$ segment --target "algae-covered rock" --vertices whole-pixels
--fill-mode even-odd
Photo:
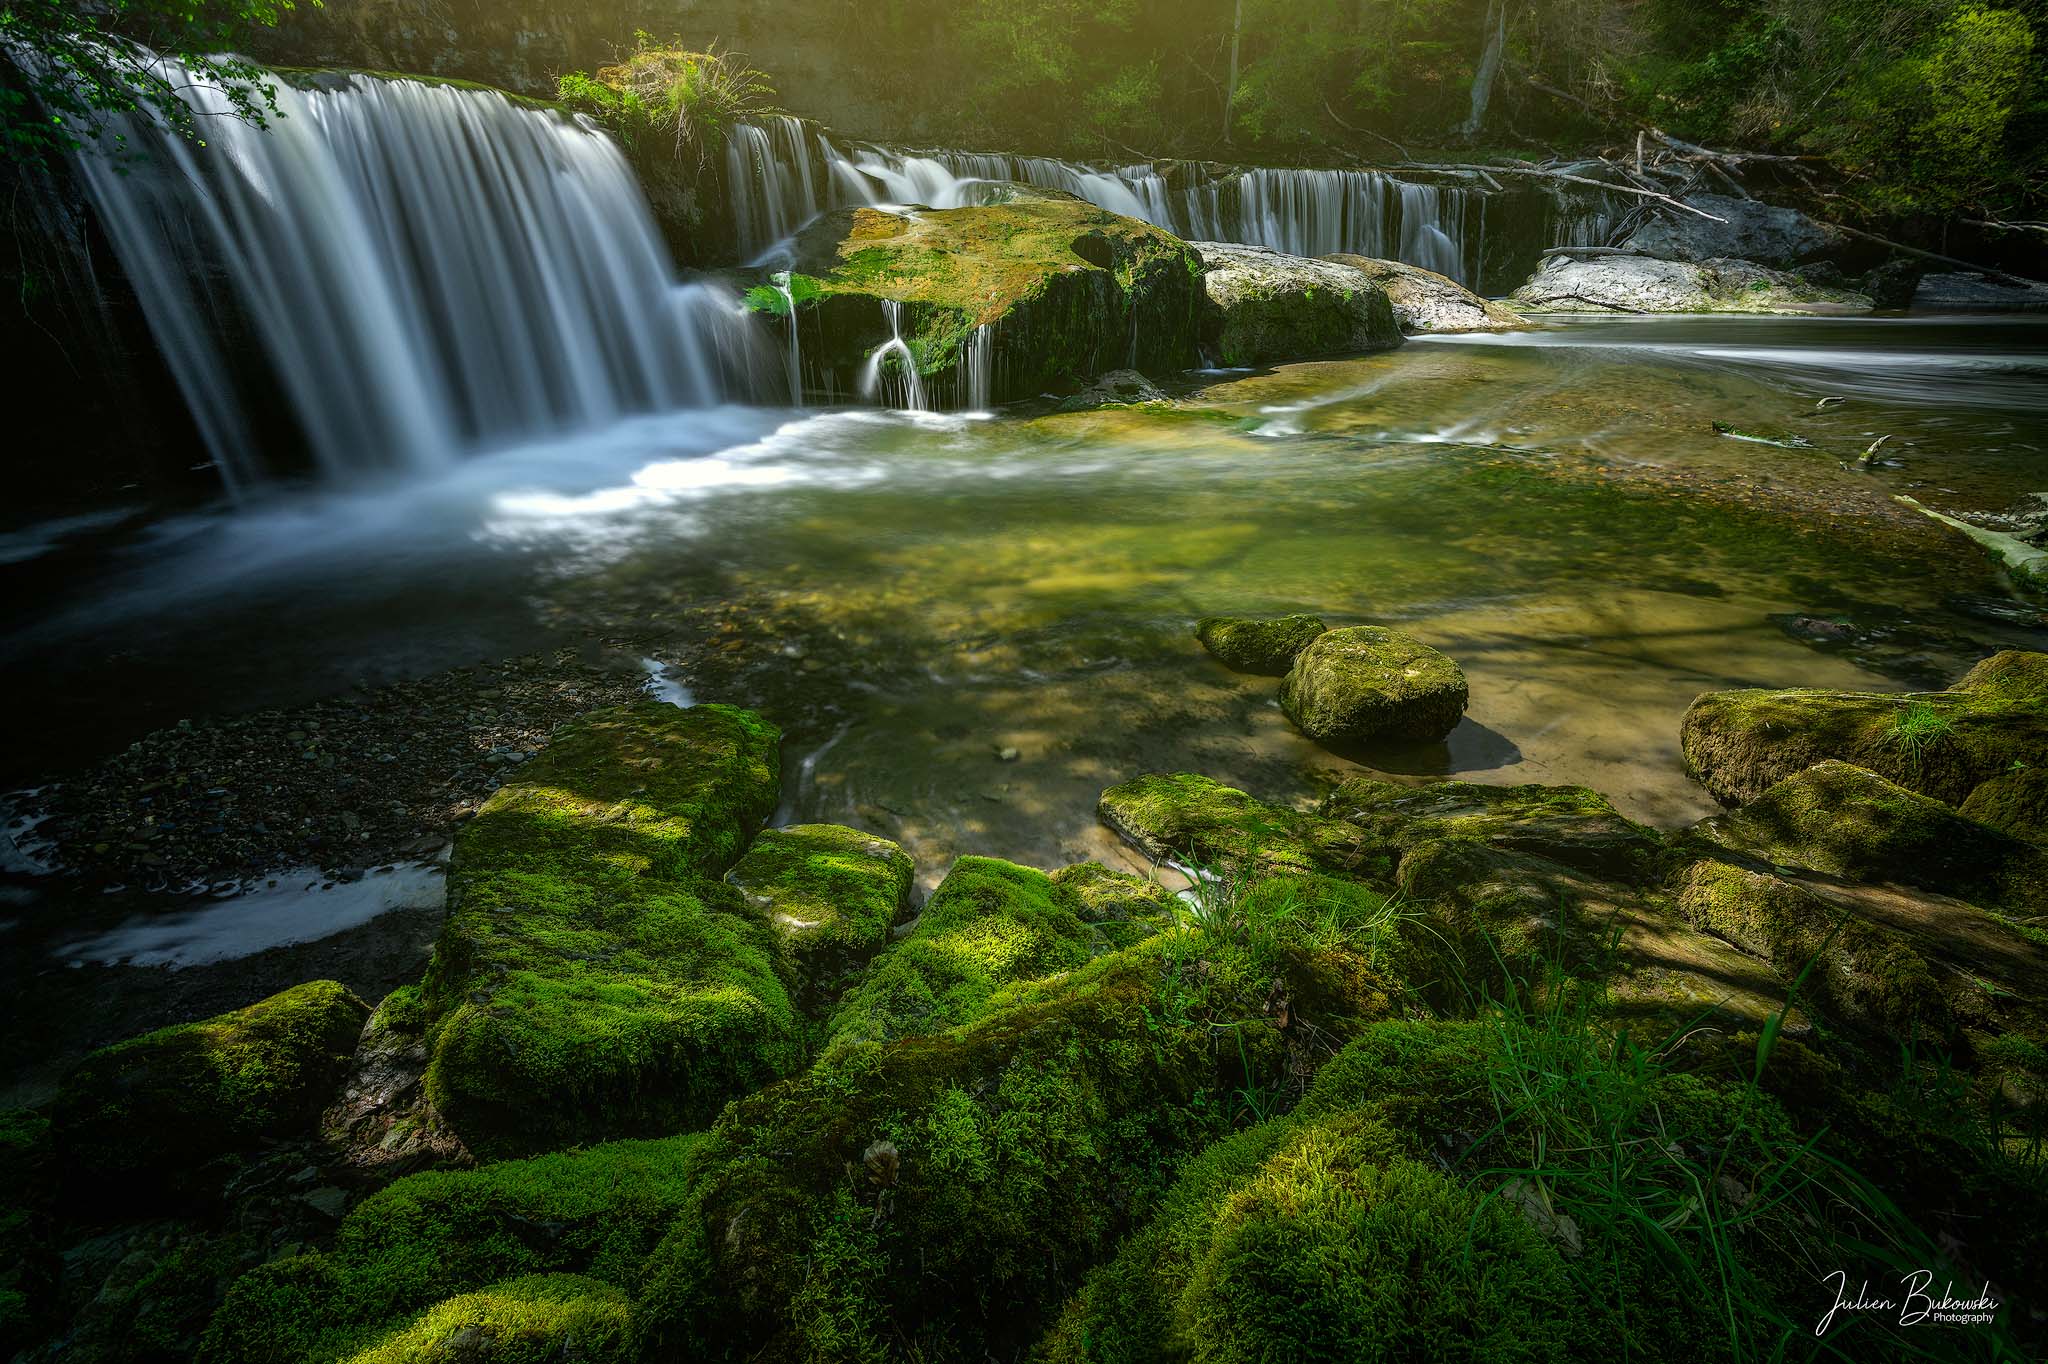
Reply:
[[[1401,334],[1385,289],[1370,276],[1347,265],[1282,254],[1269,248],[1212,242],[1193,243],[1201,258],[1203,296],[1201,331],[1204,348],[1220,363],[1233,366],[1254,365],[1333,354],[1381,350],[1400,344]]]
[[[1906,695],[1808,690],[1734,690],[1702,694],[1687,712],[1680,735],[1688,770],[1724,804],[1752,801],[1770,785],[1828,759],[1854,764],[1925,795],[1959,806],[1982,784],[2020,768],[2048,766],[2048,655],[2009,651],[1985,660],[1949,691]]]
[[[2011,835],[2038,844],[2048,844],[2048,767],[2018,767],[1979,784],[1958,808],[1961,814]]]
[[[570,1273],[617,1290],[637,1288],[643,1263],[689,1195],[689,1160],[703,1138],[696,1134],[659,1140],[624,1141],[461,1171],[434,1171],[401,1179],[362,1202],[345,1218],[330,1252],[272,1261],[238,1279],[208,1331],[201,1358],[223,1364],[310,1364],[353,1356],[424,1310],[429,1321],[446,1315],[453,1303],[507,1279]]]
[[[172,1026],[91,1054],[66,1078],[54,1110],[53,1141],[77,1195],[86,1199],[187,1192],[206,1166],[223,1156],[248,1151],[269,1140],[309,1134],[342,1077],[370,1009],[343,986],[330,980],[303,984],[242,1009],[197,1023]]]
[[[1459,723],[1468,701],[1468,686],[1462,670],[1449,657],[1403,633],[1379,627],[1361,626],[1331,631],[1316,638],[1298,655],[1281,688],[1280,705],[1305,735],[1321,743],[1355,744],[1378,740],[1425,742],[1443,739]]]
[[[1082,918],[1079,898],[1042,872],[989,857],[961,857],[927,902],[910,933],[883,953],[833,1014],[828,1029],[827,1047],[937,1032],[977,1017],[1000,986],[1081,966],[1104,949],[1108,941]]]
[[[1406,263],[1347,254],[1324,256],[1324,260],[1356,269],[1370,277],[1387,292],[1400,331],[1407,335],[1466,332],[1494,332],[1526,329],[1530,325],[1517,314],[1486,299],[1441,274]]]
[[[2048,904],[2048,853],[1859,767],[1833,761],[1822,763],[1772,786],[1754,801],[1710,823],[1710,836],[1737,850],[1784,864],[1862,882],[1896,882],[1943,892],[1990,907],[2036,910]]]
[[[458,834],[450,874],[450,911],[424,986],[432,1037],[426,1095],[472,1151],[485,1159],[584,1140],[672,1132],[706,1119],[730,1098],[784,1072],[799,1061],[798,1020],[780,965],[776,936],[765,915],[718,881],[777,802],[779,731],[749,712],[711,704],[683,710],[651,701],[590,714],[562,728],[513,785],[502,788]]]
[[[1329,629],[1318,617],[1298,614],[1274,619],[1258,619],[1238,617],[1206,617],[1197,622],[1195,634],[1205,649],[1213,656],[1237,671],[1261,675],[1283,676],[1304,647]]]
[[[1370,861],[1358,829],[1341,821],[1278,807],[1199,775],[1182,773],[1141,776],[1105,790],[1098,804],[1098,817],[1117,835],[1156,863],[1223,867],[1242,873],[1374,872],[1383,877],[1392,872],[1391,860]]]
[[[1524,311],[1651,313],[1755,313],[1812,311],[1824,308],[1840,311],[1868,311],[1872,304],[1868,296],[1812,283],[1796,274],[1781,273],[1747,261],[1717,258],[1694,263],[1635,256],[1604,256],[1587,259],[1561,255],[1548,257],[1534,276],[1510,297],[1509,304]]]
[[[506,1282],[441,1303],[389,1337],[345,1358],[345,1364],[553,1364],[571,1360],[579,1364],[628,1364],[639,1357],[631,1326],[630,1296],[616,1287],[571,1275],[543,1275]]]
[[[1065,196],[1038,194],[1006,203],[946,210],[857,208],[828,213],[796,237],[791,288],[808,384],[854,393],[869,359],[899,335],[932,406],[961,406],[969,396],[972,345],[992,346],[989,402],[1031,396],[1117,368],[1158,375],[1186,368],[1195,357],[1194,310],[1198,261],[1187,246],[1167,232]],[[790,305],[773,287],[748,295],[778,313]],[[883,364],[900,368],[905,354],[894,350]]]
[[[909,855],[893,841],[843,826],[803,825],[762,831],[726,878],[750,905],[764,913],[796,963],[803,994],[813,1001],[830,1002],[859,968],[888,942],[892,927],[907,913],[915,868]]]

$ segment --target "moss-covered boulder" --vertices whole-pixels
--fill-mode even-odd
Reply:
[[[1205,351],[1221,365],[1245,366],[1384,349],[1400,344],[1401,334],[1385,289],[1370,276],[1347,265],[1292,256],[1262,247],[1210,242],[1194,243],[1202,264],[1201,338]]]
[[[329,1252],[276,1260],[241,1276],[209,1327],[200,1358],[220,1364],[309,1364],[351,1357],[461,1312],[455,1305],[503,1281],[569,1273],[612,1294],[636,1290],[646,1258],[689,1197],[688,1166],[700,1135],[623,1142],[460,1171],[435,1171],[402,1179],[360,1203],[345,1219]]]
[[[1112,832],[1157,864],[1224,868],[1243,874],[1295,874],[1315,872],[1391,876],[1393,862],[1347,822],[1277,806],[1198,774],[1149,774],[1106,789],[1098,802],[1098,817]]]
[[[2015,768],[1979,784],[1959,807],[1961,814],[2016,837],[2038,844],[2048,844],[2048,766]]]
[[[1149,941],[1060,976],[1009,987],[1000,1005],[973,1024],[933,1036],[829,1050],[811,1071],[734,1104],[721,1118],[697,1162],[699,1197],[653,1260],[641,1307],[656,1356],[715,1360],[907,1357],[949,1361],[1016,1356],[1080,1279],[1144,1215],[1182,1158],[1223,1133],[1233,1118],[1229,1093],[1275,1083],[1295,1065],[1310,1070],[1327,1052],[1267,1008],[1272,996],[1322,996],[1268,945],[1246,937],[1195,932]]]
[[[1688,770],[1726,805],[1752,801],[1770,786],[1817,763],[1832,760],[1855,764],[1908,788],[1956,806],[1965,802],[1979,786],[2021,768],[2048,767],[2048,655],[2009,651],[1983,661],[1949,691],[1906,695],[1809,690],[1734,690],[1702,694],[1682,721],[1681,742]]]
[[[572,1360],[579,1364],[628,1364],[640,1358],[631,1327],[631,1303],[627,1294],[612,1286],[571,1275],[542,1275],[511,1281],[445,1301],[392,1335],[346,1358],[346,1364],[548,1364]]]
[[[2048,851],[1961,815],[1950,807],[1847,763],[1824,762],[1770,787],[1754,801],[1709,823],[1707,836],[1735,850],[1776,863],[1861,882],[1895,882],[1941,892],[1990,907],[2033,913],[2048,905]]]
[[[1079,967],[1109,947],[1108,939],[1083,919],[1079,897],[1043,872],[993,858],[962,856],[926,903],[910,933],[875,960],[866,975],[831,1016],[826,1045],[831,1047],[938,1032],[978,1017],[999,987]]]
[[[1080,919],[1092,927],[1097,935],[1116,949],[1133,945],[1170,923],[1180,908],[1181,900],[1158,881],[1120,872],[1093,861],[1070,865],[1051,874],[1054,889],[1071,898]]]
[[[891,930],[908,912],[914,873],[913,860],[896,842],[839,825],[802,825],[762,831],[725,878],[751,906],[764,914],[796,964],[801,995],[814,1013],[834,1000],[860,968],[889,942]]]
[[[93,1053],[66,1077],[54,1109],[52,1137],[72,1191],[87,1200],[187,1194],[205,1182],[204,1170],[219,1160],[277,1139],[309,1135],[334,1092],[371,1010],[336,981],[319,981],[298,986],[245,1008],[197,1023],[172,1026]]]
[[[711,704],[683,710],[651,701],[590,714],[562,728],[514,784],[502,788],[458,834],[450,874],[450,911],[425,982],[431,1048],[426,1095],[474,1154],[490,1158],[608,1137],[667,1134],[705,1120],[729,1099],[785,1072],[800,1061],[799,1027],[775,930],[765,915],[720,881],[777,800],[779,731],[749,712]]]
[[[990,390],[981,398],[998,402],[1084,382],[1110,369],[1133,369],[1150,374],[1177,372],[1195,360],[1194,307],[1199,263],[1188,247],[1171,234],[1068,197],[1040,194],[1001,204],[944,210],[856,208],[826,214],[799,233],[787,292],[763,283],[748,294],[752,306],[788,318],[793,307],[807,387],[845,394],[859,391],[863,372],[878,355],[889,400],[902,403],[909,364],[931,407],[964,407],[973,396],[973,366],[984,362]]]
[[[1319,813],[1370,830],[1396,848],[1409,848],[1431,839],[1450,838],[1478,842],[1507,851],[1533,854],[1590,872],[1639,881],[1655,874],[1666,849],[1658,832],[1621,816],[1606,798],[1585,787],[1534,785],[1500,786],[1457,781],[1410,785],[1363,777],[1345,779],[1323,802]]]
[[[1402,633],[1380,627],[1362,626],[1330,631],[1311,641],[1299,654],[1283,682],[1279,698],[1284,711],[1302,732],[1319,743],[1358,744],[1379,740],[1427,742],[1443,739],[1461,721],[1470,694],[1462,669],[1444,654]]]
[[[1517,314],[1478,295],[1444,275],[1406,263],[1347,254],[1324,256],[1326,261],[1357,269],[1371,278],[1387,292],[1400,331],[1408,335],[1462,332],[1492,332],[1527,329],[1530,325]]]
[[[1236,617],[1207,617],[1198,621],[1195,633],[1205,650],[1234,670],[1260,675],[1284,676],[1301,650],[1329,628],[1318,617],[1298,614],[1274,619],[1259,619]]]

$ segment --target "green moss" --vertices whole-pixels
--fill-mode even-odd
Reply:
[[[1243,792],[1195,774],[1161,774],[1136,778],[1103,792],[1097,814],[1109,828],[1156,862],[1226,866],[1245,872],[1295,873],[1316,872],[1392,874],[1391,860],[1368,845],[1356,829],[1342,822],[1266,804]]]
[[[1299,652],[1329,628],[1318,617],[1298,614],[1276,619],[1254,619],[1234,617],[1206,617],[1197,622],[1195,634],[1207,651],[1234,670],[1260,675],[1281,676],[1288,671]]]
[[[1959,813],[2015,837],[2037,844],[2048,843],[2048,763],[2040,766],[2019,766],[1981,783],[1960,806]]]
[[[1664,842],[1655,831],[1622,817],[1606,798],[1586,788],[1536,785],[1498,786],[1465,782],[1438,782],[1418,787],[1354,776],[1341,783],[1324,801],[1320,813],[1350,822],[1395,847],[1406,848],[1439,838],[1469,839],[1499,850],[1539,855],[1559,864],[1637,882],[1656,874],[1664,859]]]
[[[914,868],[911,858],[894,842],[849,828],[827,825],[805,825],[763,831],[726,878],[754,908],[763,912],[797,964],[804,994],[815,1010],[830,1004],[859,968],[889,941],[891,928],[908,912]]]
[[[239,1010],[200,1022],[169,1027],[91,1054],[66,1078],[54,1110],[53,1140],[75,1195],[85,1200],[183,1195],[203,1184],[202,1166],[273,1140],[309,1132],[341,1078],[370,1009],[339,983],[323,981],[301,985]]]
[[[1881,1031],[1898,1042],[1937,1041],[1951,1037],[1957,1026],[1937,973],[1907,937],[1857,920],[1775,875],[1704,860],[1687,869],[1678,883],[1677,904],[1690,922],[1771,963],[1787,983],[1804,978],[1803,995],[1842,1019]]]
[[[971,856],[960,858],[926,904],[910,934],[883,953],[830,1019],[827,1047],[938,1032],[979,1016],[996,990],[1006,984],[1065,971],[1084,964],[1109,946],[1109,940],[1081,918],[1079,899],[1042,872],[994,859]]]
[[[779,732],[749,712],[713,705],[683,710],[648,702],[588,715],[559,731],[547,749],[459,832],[450,874],[451,909],[424,986],[432,1023],[427,1095],[472,1151],[487,1158],[612,1136],[668,1133],[704,1120],[729,1098],[797,1065],[799,1032],[775,935],[764,915],[718,881],[777,800]]]
[[[1722,820],[1722,836],[1736,848],[1788,864],[1863,881],[1893,881],[1957,895],[1992,908],[2036,909],[2048,903],[2048,853],[1862,769],[1840,762],[1825,762],[1776,784],[1750,803]]]
[[[2022,764],[2048,766],[2048,683],[2048,655],[2008,652],[1982,662],[1951,691],[1910,695],[1793,690],[1737,690],[1703,694],[1687,712],[1680,735],[1688,769],[1727,805],[1753,800],[1769,786],[1821,761],[1849,762],[1932,798],[1959,805],[1980,785]]]
[[[1078,916],[1110,947],[1119,949],[1141,942],[1171,922],[1181,904],[1177,897],[1158,882],[1111,869],[1094,861],[1067,866],[1052,873],[1051,880],[1057,891],[1071,898]]]
[[[1377,627],[1362,626],[1331,631],[1311,641],[1296,658],[1279,692],[1281,707],[1305,735],[1321,743],[1359,744],[1377,740],[1428,742],[1442,739],[1461,721],[1470,693],[1462,670],[1445,655],[1401,633]]]
[[[37,1335],[59,1277],[60,1263],[49,1241],[50,1162],[49,1121],[39,1114],[25,1110],[0,1110],[0,1355],[11,1357]]]
[[[625,1291],[637,1287],[642,1265],[676,1211],[687,1202],[689,1162],[702,1137],[693,1135],[649,1141],[627,1141],[462,1171],[431,1172],[402,1179],[360,1203],[342,1224],[330,1254],[268,1264],[238,1280],[208,1333],[202,1358],[280,1364],[346,1357],[421,1310],[508,1278],[570,1271]]]
[[[555,1364],[562,1360],[583,1364],[624,1364],[638,1358],[631,1331],[629,1298],[615,1287],[570,1275],[544,1275],[515,1280],[441,1303],[401,1330],[370,1347],[346,1357],[347,1364],[426,1364],[457,1359],[478,1364]]]

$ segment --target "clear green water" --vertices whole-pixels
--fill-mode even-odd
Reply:
[[[1333,624],[1398,624],[1459,660],[1473,684],[1469,719],[1444,745],[1364,756],[1390,774],[1590,784],[1637,818],[1676,826],[1710,809],[1678,767],[1677,724],[1700,690],[1737,685],[1903,688],[1938,684],[1993,646],[2039,644],[2040,632],[1957,611],[1954,598],[2003,590],[1973,548],[1890,507],[1893,491],[1964,511],[1997,510],[2037,485],[2048,432],[2040,326],[1746,320],[1582,323],[1530,343],[1423,341],[1382,356],[1196,379],[1173,407],[985,420],[741,412],[685,414],[473,462],[440,484],[296,498],[226,516],[187,518],[76,556],[60,585],[20,614],[0,662],[17,711],[39,707],[47,734],[88,745],[187,716],[304,699],[360,676],[392,676],[554,642],[667,664],[698,698],[759,705],[791,732],[786,819],[850,821],[905,840],[930,882],[962,851],[1046,864],[1118,854],[1092,816],[1100,789],[1144,770],[1193,769],[1279,797],[1302,797],[1354,765],[1297,737],[1275,705],[1276,680],[1234,675],[1204,655],[1190,632],[1199,615],[1315,611]],[[1712,421],[1811,441],[1799,451],[1717,437]],[[1843,469],[1879,433],[1904,468]],[[137,669],[159,684],[137,698]],[[113,639],[125,673],[106,672]]]

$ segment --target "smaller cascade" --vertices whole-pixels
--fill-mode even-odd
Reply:
[[[903,410],[927,412],[932,410],[916,356],[902,334],[902,304],[893,300],[881,300],[882,308],[892,337],[869,356],[858,381],[859,393],[865,401]]]
[[[995,323],[979,325],[963,344],[959,364],[960,408],[972,412],[988,412],[994,407]]]
[[[804,398],[804,389],[797,305],[791,283],[792,277],[788,270],[774,272],[770,277],[771,282],[784,301],[784,318],[787,328],[786,366],[788,388],[791,404],[800,406]]]

